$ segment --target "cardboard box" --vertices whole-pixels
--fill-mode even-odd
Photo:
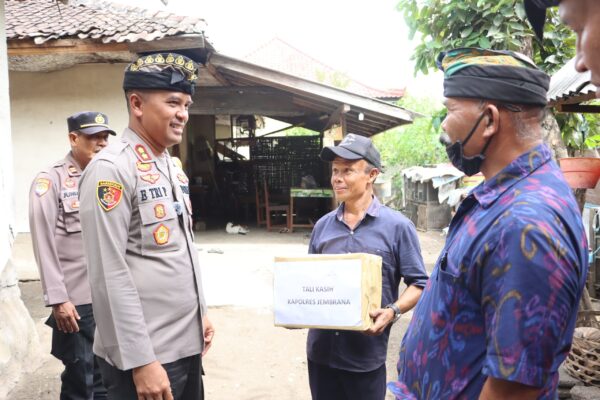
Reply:
[[[274,318],[275,326],[294,328],[310,328],[363,331],[369,328],[373,322],[368,312],[381,307],[382,285],[382,261],[380,256],[363,253],[348,254],[310,255],[299,257],[276,257],[274,265]]]

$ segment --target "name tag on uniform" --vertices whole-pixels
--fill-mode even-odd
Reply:
[[[141,202],[145,202],[152,201],[165,198],[170,197],[170,189],[163,185],[155,185],[153,186],[146,186],[138,190],[138,195]]]
[[[63,190],[61,193],[62,197],[62,200],[65,200],[73,198],[76,199],[78,198],[78,191],[76,190]]]

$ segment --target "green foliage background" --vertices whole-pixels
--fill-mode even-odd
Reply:
[[[443,107],[441,103],[429,98],[418,98],[407,96],[399,101],[397,105],[419,113],[424,116],[416,118],[413,123],[384,132],[373,137],[374,143],[381,153],[384,165],[395,171],[409,166],[434,164],[448,161],[446,155],[444,147],[439,142],[439,125],[441,121]]]

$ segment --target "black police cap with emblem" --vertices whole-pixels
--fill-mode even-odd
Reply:
[[[198,77],[198,64],[186,56],[174,53],[156,53],[139,57],[137,60],[127,66],[125,73],[123,84],[124,91],[135,89],[165,90],[182,92],[192,95],[194,92],[194,86],[195,82]]]
[[[85,111],[74,114],[67,119],[69,133],[76,131],[84,134],[91,135],[105,131],[112,135],[117,135],[108,125],[108,117],[103,113],[91,111]]]
[[[555,6],[559,4],[561,0],[525,0],[524,4],[527,17],[537,37],[542,41],[543,35],[543,28],[545,23],[546,17],[546,9]]]

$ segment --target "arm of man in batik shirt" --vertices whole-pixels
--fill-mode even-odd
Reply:
[[[506,228],[502,230],[497,246],[484,258],[481,279],[481,303],[484,311],[487,342],[487,353],[482,372],[489,377],[483,388],[482,397],[490,399],[499,398],[507,390],[519,399],[536,398],[554,385],[549,380],[557,379],[557,370],[569,350],[577,312],[578,303],[585,278],[586,261],[582,259],[578,241],[562,223],[545,223],[542,218],[535,224],[519,218],[513,218]]]

